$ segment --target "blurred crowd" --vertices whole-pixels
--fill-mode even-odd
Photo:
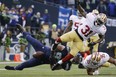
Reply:
[[[43,28],[42,29],[42,25],[46,25],[45,24],[49,25],[50,20],[49,16],[48,11],[46,8],[45,11],[43,15],[42,16],[40,12],[38,12],[34,13],[33,11],[35,10],[33,9],[34,7],[33,5],[27,8],[23,7],[24,6],[18,5],[16,6],[11,8],[7,7],[4,3],[0,3],[0,24],[1,24],[0,28],[0,32],[2,32],[4,28],[5,27],[6,27],[10,30],[13,35],[17,35],[16,27],[16,23],[18,23],[22,25],[25,29],[33,35],[35,35],[39,32],[41,32]]]
[[[88,12],[90,12],[94,9],[99,9],[97,10],[101,13],[104,13],[108,16],[112,17],[116,17],[116,0],[80,0],[81,6]],[[77,3],[76,5],[76,0],[34,0],[37,1],[45,3],[48,3],[46,2],[51,3],[53,3],[61,5],[67,7],[69,6],[70,7],[76,8]]]

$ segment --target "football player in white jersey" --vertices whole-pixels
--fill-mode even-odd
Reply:
[[[81,5],[79,4],[79,0],[77,0],[77,1],[79,5],[78,5],[78,7],[77,7],[80,12],[83,15],[83,17],[85,17],[86,19],[87,14],[84,9],[81,7]],[[93,35],[92,37],[90,37],[90,42],[89,42],[91,44],[93,42],[97,41],[99,39],[99,37],[101,37],[101,36],[99,36],[98,34]],[[91,49],[96,52],[98,51],[99,43],[95,44],[95,45],[93,44],[94,46],[88,45],[91,46],[92,48],[90,48],[90,51],[87,51],[87,53],[90,53]],[[94,16],[97,16],[100,13],[95,9],[91,13],[93,13]],[[107,62],[102,66],[109,67],[110,66],[110,63]],[[89,15],[88,15],[88,18],[89,18]],[[82,53],[85,54],[85,53]],[[90,20],[91,21],[91,20]],[[99,22],[100,23],[100,22]],[[96,23],[95,23],[96,24]],[[92,48],[93,48],[93,49]]]
[[[114,64],[116,67],[116,60],[108,55],[107,53],[103,52],[96,52],[92,53],[92,54],[87,56],[82,62],[82,63],[87,70],[87,74],[90,75],[95,75],[99,74],[98,68],[99,68],[105,63],[108,61],[110,63]]]
[[[89,44],[90,45],[95,45],[95,44],[100,42],[102,41],[104,37],[102,36],[104,36],[106,32],[106,28],[104,24],[106,23],[107,17],[105,14],[101,13],[96,16],[94,14],[90,13],[85,16],[87,17],[82,20],[80,25],[82,26],[77,27],[79,28],[73,31],[68,32],[64,34],[58,38],[57,39],[54,44],[53,44],[51,49],[53,50],[51,51],[55,50],[59,43],[64,42],[68,42],[73,41],[73,45],[70,50],[69,54],[66,55],[68,56],[66,56],[61,60],[56,63],[52,68],[52,70],[54,70],[60,65],[68,61],[74,57],[79,51],[84,52],[85,50],[83,45],[83,41],[85,41],[92,36],[96,34],[99,34],[100,35],[100,39],[99,39],[96,41]]]

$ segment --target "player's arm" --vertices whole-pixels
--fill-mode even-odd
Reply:
[[[109,62],[115,65],[116,67],[116,60],[114,58],[110,57],[108,61]]]
[[[86,18],[86,14],[87,14],[85,10],[84,10],[80,4],[79,0],[76,0],[77,4],[77,8],[82,15],[82,16]]]
[[[88,44],[89,47],[93,46],[98,43],[102,42],[105,36],[100,34],[99,35],[99,39],[96,41],[92,42]]]
[[[105,37],[105,35],[100,35],[99,33],[99,38],[96,42],[95,40],[95,43],[98,43],[102,42]]]
[[[71,29],[73,23],[71,19],[68,23],[68,24],[66,28],[63,33],[63,34],[69,32]]]

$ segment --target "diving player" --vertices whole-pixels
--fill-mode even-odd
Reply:
[[[52,68],[53,64],[54,64],[59,60],[63,58],[63,57],[67,55],[68,51],[68,48],[62,45],[58,45],[58,46],[56,51],[51,51],[51,48],[48,47],[43,45],[41,42],[35,39],[27,32],[25,32],[23,28],[18,24],[17,26],[20,31],[22,31],[23,36],[25,37],[28,42],[32,45],[35,50],[36,53],[32,56],[34,57],[16,66],[5,66],[5,69],[10,70],[24,70],[22,69],[32,67],[44,64],[50,64]],[[61,67],[57,69],[63,68],[65,70],[70,70],[71,64],[71,62],[69,61],[61,65]],[[61,51],[63,52],[60,52]]]

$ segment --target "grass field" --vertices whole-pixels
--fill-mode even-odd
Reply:
[[[79,69],[78,70],[77,65],[73,65],[70,71],[59,70],[55,71],[51,71],[49,67],[49,65],[43,65],[31,68],[27,68],[22,71],[12,71],[6,70],[3,68],[7,65],[12,65],[14,66],[19,64],[14,63],[16,64],[12,63],[6,63],[2,62],[2,64],[0,61],[0,77],[116,77],[116,67],[113,65],[112,65],[109,67],[102,67],[100,70],[100,75],[94,76],[89,76],[86,74],[86,70],[84,69]]]

